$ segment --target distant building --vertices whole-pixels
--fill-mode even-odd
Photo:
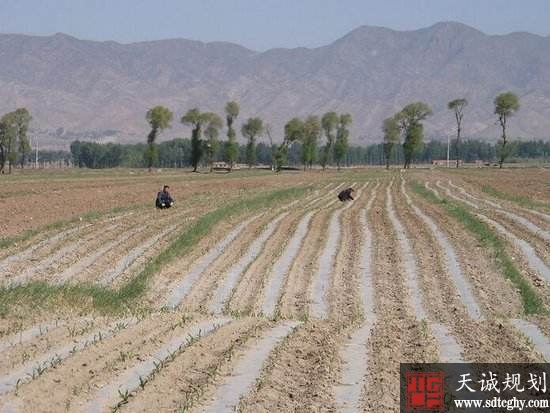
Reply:
[[[227,162],[219,161],[217,162],[213,162],[212,167],[215,170],[227,170],[231,169],[229,164]]]
[[[445,158],[444,160],[432,160],[432,165],[437,166],[447,166],[447,162],[450,164],[448,165],[452,165],[456,166],[456,160],[450,159],[448,162]],[[463,161],[461,160],[459,160],[459,164],[460,166],[463,165]]]

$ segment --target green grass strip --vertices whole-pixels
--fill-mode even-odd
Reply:
[[[308,189],[304,187],[279,190],[247,199],[241,199],[222,206],[202,216],[195,221],[164,250],[148,263],[140,273],[116,290],[106,287],[88,283],[64,285],[51,285],[45,282],[32,282],[11,288],[0,288],[0,316],[7,314],[12,306],[20,304],[35,305],[41,307],[51,305],[68,305],[76,308],[91,307],[103,313],[120,313],[126,311],[140,310],[136,299],[141,297],[146,290],[150,279],[167,264],[183,256],[220,222],[245,213],[277,205],[286,200],[301,197]]]
[[[542,208],[550,210],[550,206],[547,202],[537,201],[521,195],[515,195],[500,191],[493,187],[489,185],[482,185],[482,191],[489,195],[497,198],[514,202],[522,206],[533,209]]]
[[[489,248],[493,251],[495,260],[506,278],[510,280],[519,291],[521,298],[524,310],[526,314],[546,314],[547,312],[541,299],[536,291],[533,287],[521,274],[506,251],[506,242],[492,230],[490,226],[473,215],[464,207],[447,199],[439,200],[433,193],[417,182],[413,182],[412,186],[414,191],[432,203],[436,203],[444,207],[448,213],[460,221],[464,226],[468,230],[476,236],[479,241],[485,248]]]

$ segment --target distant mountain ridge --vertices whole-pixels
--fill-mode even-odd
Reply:
[[[427,137],[441,139],[454,132],[454,119],[445,104],[454,98],[465,97],[471,102],[464,115],[464,136],[496,139],[499,134],[493,113],[493,98],[508,89],[518,94],[521,101],[521,110],[510,122],[510,136],[548,138],[550,120],[550,38],[521,32],[504,35],[488,35],[461,23],[445,22],[414,31],[397,31],[381,27],[361,26],[331,44],[317,48],[273,49],[263,52],[257,52],[235,44],[223,42],[206,43],[182,39],[162,40],[127,44],[81,40],[64,34],[42,37],[13,34],[0,34],[0,114],[25,105],[33,115],[33,134],[39,136],[42,146],[65,147],[74,138],[136,142],[145,140],[148,129],[144,116],[147,109],[159,103],[168,107],[176,114],[173,129],[163,134],[164,138],[190,135],[179,123],[179,119],[186,110],[195,106],[222,114],[225,101],[236,100],[242,106],[238,124],[251,116],[259,116],[272,125],[276,137],[281,139],[284,122],[295,116],[320,115],[327,111],[350,112],[354,119],[351,138],[354,143],[368,143],[381,140],[381,121],[411,101],[423,100],[432,106],[435,115],[427,120],[425,128]]]

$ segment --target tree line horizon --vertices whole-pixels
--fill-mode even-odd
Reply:
[[[310,115],[303,119],[294,117],[285,124],[283,142],[273,143],[271,126],[258,117],[248,118],[241,126],[241,134],[246,140],[244,152],[237,142],[234,124],[239,115],[240,109],[238,102],[228,101],[224,108],[227,140],[220,142],[219,135],[224,123],[219,115],[213,112],[203,112],[196,107],[189,110],[180,118],[181,123],[191,127],[191,137],[188,158],[194,173],[202,163],[212,168],[215,161],[225,161],[229,171],[233,169],[235,162],[244,160],[251,169],[257,162],[257,138],[264,137],[269,140],[270,164],[273,170],[280,171],[288,160],[289,149],[299,147],[301,164],[305,170],[318,163],[323,169],[335,163],[339,170],[343,162],[347,165],[350,157],[349,128],[353,120],[349,113],[326,112],[322,116]],[[386,167],[390,167],[394,147],[400,146],[404,169],[408,168],[425,147],[423,121],[433,113],[428,104],[421,102],[413,102],[382,122],[383,141],[382,146]],[[32,118],[27,109],[21,108],[0,117],[0,170],[3,174],[6,161],[11,174],[12,164],[18,162],[24,167],[26,158],[31,149],[27,136],[28,126]],[[143,152],[143,160],[150,171],[159,161],[157,138],[165,130],[170,128],[174,115],[169,109],[163,106],[155,106],[147,111],[145,118],[151,128]],[[494,99],[495,110],[502,132],[497,150],[498,163],[501,168],[504,162],[514,151],[514,145],[510,144],[506,134],[507,120],[519,110],[519,99],[513,92],[504,92]],[[464,111],[469,103],[464,97],[448,102],[447,108],[453,112],[457,127],[457,134],[453,142],[453,150],[457,168],[463,159],[461,134]],[[71,146],[71,152],[77,165],[90,165],[90,159],[98,159],[97,153],[90,157],[85,152],[102,152],[94,146],[87,145],[83,142],[75,141]],[[109,156],[102,153],[100,157],[108,160],[99,164],[115,165],[118,153]],[[120,152],[121,147],[109,146],[111,150]]]
[[[70,151],[39,151],[39,158],[45,161],[60,162],[67,166],[71,164],[78,167],[96,169],[123,167],[124,168],[147,168],[147,162],[143,155],[147,149],[147,143],[100,143],[76,140],[71,143]],[[157,168],[191,168],[191,138],[176,138],[157,143]],[[349,145],[341,164],[347,167],[352,166],[373,165],[380,166],[387,165],[388,160],[384,152],[384,143],[374,143],[367,145]],[[498,165],[500,144],[478,139],[464,139],[462,145],[463,162],[482,161],[486,163]],[[550,141],[536,140],[510,141],[510,161],[514,162],[529,159],[550,160]],[[422,148],[416,155],[416,162],[423,164],[430,163],[434,160],[445,160],[447,152],[447,141],[432,140],[426,142]],[[276,144],[272,147],[267,142],[258,142],[257,147],[257,163],[270,168],[272,160],[272,152],[277,149]],[[302,159],[302,145],[298,142],[288,147],[287,155],[288,167],[296,169],[303,168]],[[389,161],[390,165],[403,165],[405,159],[403,147],[400,145],[392,151]],[[238,144],[236,163],[246,165],[246,144]],[[317,148],[317,158],[322,155],[322,148]],[[221,156],[221,147],[218,153],[214,156]]]
[[[295,116],[285,124],[283,142],[274,146],[270,126],[263,123],[262,119],[257,117],[250,118],[241,126],[241,134],[246,140],[246,162],[250,168],[256,163],[256,138],[265,133],[269,139],[272,149],[271,164],[273,169],[279,172],[285,162],[289,146],[295,143],[300,143],[302,147],[302,166],[312,168],[314,162],[318,159],[323,169],[334,162],[339,170],[343,159],[348,149],[349,127],[352,122],[352,116],[348,113],[327,112],[320,117],[316,115],[309,115],[303,120]],[[219,145],[218,136],[223,123],[219,116],[212,112],[201,112],[199,108],[190,109],[181,117],[181,123],[192,127],[191,148],[191,161],[194,173],[204,156],[211,169],[216,155],[228,164],[229,172],[233,167],[237,154],[235,135],[233,124],[239,113],[239,103],[230,100],[225,106],[227,130],[227,139],[224,143],[222,151],[218,150]],[[386,168],[390,167],[390,159],[394,146],[398,145],[403,137],[404,169],[408,169],[417,154],[424,145],[424,131],[422,122],[433,113],[429,105],[423,102],[413,102],[382,122],[384,152],[386,159]],[[507,120],[519,110],[519,98],[512,91],[499,94],[494,100],[495,112],[502,130],[500,146],[498,153],[500,169],[512,152],[506,134]],[[145,156],[149,170],[154,166],[156,154],[155,140],[159,133],[171,126],[173,114],[167,107],[157,106],[147,111],[146,118],[152,128],[147,139],[148,146]],[[458,98],[448,102],[447,108],[454,113],[457,126],[457,134],[453,144],[457,169],[462,161],[461,146],[461,134],[464,111],[469,102],[464,98]],[[322,137],[326,143],[317,150]],[[203,128],[206,139],[202,139]]]
[[[339,169],[348,148],[349,127],[352,121],[351,115],[347,113],[326,112],[322,117],[311,115],[304,119],[294,117],[285,124],[283,142],[277,144],[273,143],[271,126],[258,117],[248,118],[241,126],[241,134],[246,141],[245,160],[250,169],[257,163],[257,138],[262,137],[269,138],[271,149],[271,164],[275,170],[280,171],[286,161],[289,146],[299,142],[302,147],[302,161],[305,169],[312,166],[317,157],[317,148],[322,135],[327,139],[318,159],[323,168],[334,161]],[[228,101],[224,108],[227,130],[227,139],[221,146],[218,137],[224,124],[220,116],[213,112],[203,112],[196,107],[189,110],[180,118],[181,123],[191,127],[191,149],[190,158],[194,173],[202,161],[206,162],[211,168],[215,160],[227,162],[228,170],[232,170],[238,155],[238,146],[233,122],[239,117],[240,107],[236,101]],[[156,139],[161,132],[170,127],[174,114],[165,106],[156,106],[147,111],[146,118],[151,128],[147,138],[147,148],[144,156],[150,171],[153,167],[157,159]]]

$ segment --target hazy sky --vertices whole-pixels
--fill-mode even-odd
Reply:
[[[85,39],[102,40],[114,40],[125,43],[136,41],[180,37],[205,41],[220,40],[235,42],[256,50],[263,50],[274,47],[320,46],[330,43],[360,25],[383,26],[400,30],[415,29],[428,26],[439,21],[458,21],[472,26],[490,34],[501,34],[517,31],[527,31],[545,36],[550,35],[550,0],[199,0],[193,1],[175,0],[0,0],[0,33],[19,33],[45,35],[61,32]]]

